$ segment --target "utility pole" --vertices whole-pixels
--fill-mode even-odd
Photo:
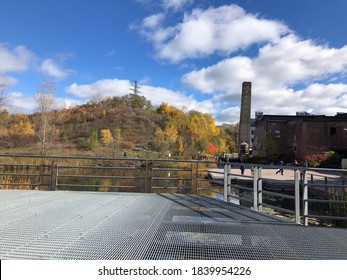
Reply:
[[[138,83],[139,82],[135,81],[134,84],[130,85],[134,87],[132,88],[130,88],[131,93],[137,95],[141,92],[139,90],[140,86],[139,88]]]

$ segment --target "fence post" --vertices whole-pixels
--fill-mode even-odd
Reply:
[[[263,168],[259,167],[258,172],[258,181],[257,185],[258,191],[258,211],[261,212],[262,210],[262,169]]]
[[[295,170],[294,172],[295,190],[295,222],[296,224],[300,224],[301,223],[300,220],[300,172],[299,170]]]
[[[258,167],[254,167],[253,174],[253,210],[258,211],[258,173]]]
[[[51,163],[50,170],[50,177],[49,190],[51,191],[53,187],[53,176],[54,172],[53,174],[54,164],[54,158]]]
[[[196,167],[195,180],[196,178],[195,183],[195,189],[197,195],[198,193],[198,186],[199,170],[199,163],[200,162],[196,161]]]
[[[303,214],[304,217],[303,222],[304,226],[308,226],[308,216],[307,218],[308,212],[308,184],[307,175],[307,171],[306,168],[303,172],[303,211],[304,209]]]
[[[56,171],[55,186],[55,191],[57,191],[58,183],[59,169],[58,171],[59,167],[59,160],[57,160]]]
[[[227,184],[228,182],[227,189],[227,201],[230,202],[231,202],[231,177],[229,174],[231,173],[231,165],[228,165],[227,172],[228,170]]]
[[[226,203],[228,200],[228,171],[229,167],[228,169],[228,164],[225,164],[224,167],[224,188],[223,195],[223,199]]]
[[[190,189],[191,187],[190,193],[193,194],[194,185],[194,181],[193,168],[193,162],[190,162],[190,168],[191,182]]]
[[[149,192],[148,191],[148,161],[146,158],[145,163],[145,193]]]

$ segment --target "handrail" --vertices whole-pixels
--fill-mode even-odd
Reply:
[[[294,170],[293,182],[280,184],[284,186],[290,186],[294,194],[290,194],[267,189],[268,179],[262,176],[263,169],[276,169],[280,166],[274,165],[243,164],[247,168],[254,167],[252,176],[244,175],[243,180],[248,182],[248,186],[235,179],[241,175],[232,171],[231,166],[238,168],[242,163],[223,163],[211,161],[160,159],[138,158],[128,158],[57,156],[27,155],[0,154],[0,181],[0,187],[15,188],[22,186],[47,190],[74,189],[100,190],[105,187],[113,190],[132,189],[136,191],[147,192],[166,190],[173,190],[179,192],[187,192],[199,194],[221,194],[226,202],[231,202],[232,198],[251,203],[253,210],[262,212],[264,207],[271,207],[280,211],[295,215],[295,223],[308,225],[309,218],[315,218],[335,220],[347,220],[347,214],[331,215],[314,215],[310,213],[312,205],[316,203],[326,204],[335,204],[342,208],[347,204],[346,200],[337,198],[323,199],[312,197],[311,190],[335,188],[337,190],[347,190],[343,180],[347,175],[347,170],[337,169],[323,169],[293,166],[281,166],[285,170]],[[272,205],[265,201],[265,197],[278,197],[293,200],[293,207],[289,209]],[[231,193],[232,187],[253,195],[245,197]],[[15,162],[19,158],[29,158],[33,160],[26,164]],[[212,165],[224,165],[224,169],[212,170],[208,168]],[[214,173],[218,176],[222,175],[222,180],[207,177]],[[42,164],[34,164],[36,159],[44,159]],[[311,180],[313,176],[320,180]],[[1,162],[4,157],[5,163]],[[347,209],[343,210],[347,213]]]
[[[291,214],[295,216],[295,222],[298,224],[308,225],[308,218],[315,218],[329,220],[347,220],[347,206],[344,212],[346,212],[345,216],[321,215],[315,215],[309,214],[309,204],[315,203],[330,204],[347,205],[347,200],[309,198],[308,188],[311,187],[317,188],[321,187],[328,188],[332,188],[347,189],[342,179],[341,181],[341,185],[336,185],[341,180],[335,180],[334,184],[332,183],[326,184],[315,184],[308,181],[307,176],[308,170],[312,170],[312,168],[302,168],[288,167],[290,168],[282,167],[285,169],[294,170],[294,183],[289,183],[281,182],[282,186],[286,185],[293,186],[294,195],[280,193],[273,190],[264,190],[263,187],[267,180],[268,179],[262,177],[262,167],[269,168],[269,166],[258,166],[254,165],[253,180],[253,185],[252,189],[253,195],[253,210],[261,212],[263,206],[275,209],[285,213]],[[230,165],[238,166],[241,164],[235,164],[233,163],[224,165],[224,200],[229,202],[229,197],[235,197],[230,192],[231,187],[241,190],[246,188],[235,183],[231,183],[231,177],[236,175],[230,172]],[[263,195],[275,197],[279,197],[293,200],[294,210],[288,209],[263,202]],[[347,170],[333,170],[335,172],[341,174],[347,172]],[[326,171],[332,172],[333,169],[323,169]],[[325,177],[324,175],[320,175],[321,177]],[[302,201],[302,205],[300,205],[300,201]]]

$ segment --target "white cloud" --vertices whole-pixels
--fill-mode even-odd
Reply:
[[[182,77],[182,81],[185,85],[200,91],[204,93],[215,94],[221,91],[235,92],[239,92],[239,90],[243,81],[253,81],[256,75],[253,64],[252,59],[245,57],[234,57],[234,58],[222,60],[216,64],[199,70],[195,70],[191,72],[186,74]]]
[[[71,75],[75,72],[74,71],[69,69],[65,69],[59,65],[56,61],[50,58],[47,58],[42,61],[40,66],[39,69],[41,72],[54,78],[60,80],[62,80]]]
[[[144,28],[149,29],[153,29],[158,27],[161,23],[164,18],[164,14],[160,13],[159,14],[155,14],[147,17],[143,19],[142,24]]]
[[[27,70],[30,66],[34,59],[34,54],[28,49],[24,46],[17,46],[13,48],[11,48],[8,46],[4,44],[0,44],[0,74],[2,74],[12,72],[22,72]]]
[[[11,112],[21,113],[28,114],[34,112],[37,107],[37,104],[34,96],[29,96],[20,92],[10,92],[10,97],[7,104],[6,109]]]
[[[181,109],[184,107],[188,110],[197,110],[204,113],[211,113],[211,114],[217,110],[217,107],[212,100],[199,101],[192,96],[188,96],[183,92],[179,92],[160,87],[157,87],[145,85],[141,87],[141,95],[145,96],[149,100],[151,101],[152,105],[157,106],[164,102],[176,107],[176,108]]]
[[[0,86],[3,85],[5,85],[7,87],[14,86],[18,84],[19,83],[18,79],[15,78],[10,76],[4,75],[2,76],[0,76]]]
[[[190,5],[194,3],[194,0],[163,0],[162,6],[163,4],[164,9],[171,9],[175,10],[175,11],[180,9],[188,5]]]
[[[99,80],[91,84],[79,85],[75,83],[65,88],[65,92],[74,96],[86,99],[90,99],[97,94],[101,94],[104,96],[122,96],[129,93],[130,85],[131,84],[128,80],[108,79],[102,79],[104,80]]]
[[[230,107],[226,109],[221,110],[217,115],[216,118],[216,123],[219,125],[225,123],[235,123],[239,120],[240,114],[240,108],[237,106],[233,107]]]
[[[141,33],[145,35],[147,39],[153,42],[159,58],[167,60],[171,62],[176,63],[188,58],[197,58],[207,56],[216,53],[220,53],[226,55],[238,50],[246,48],[254,43],[274,42],[278,41],[280,37],[289,32],[288,27],[282,23],[277,21],[262,19],[252,14],[248,14],[240,7],[236,5],[229,5],[216,8],[208,8],[207,10],[195,9],[190,13],[186,13],[182,22],[174,26],[164,28],[161,24],[152,25],[150,29],[145,20],[143,23]]]
[[[227,102],[234,111],[234,106],[239,106],[241,97],[241,86],[243,81],[252,81],[252,105],[253,111],[261,111],[272,114],[293,114],[297,111],[309,111],[316,114],[334,114],[338,111],[347,111],[347,95],[346,84],[337,82],[336,75],[342,75],[347,72],[347,45],[339,49],[314,44],[312,40],[301,40],[294,35],[289,35],[282,38],[275,43],[270,43],[260,48],[258,56],[253,58],[244,56],[239,56],[225,59],[213,65],[188,73],[182,77],[182,83],[187,86],[196,90],[213,95],[214,100]],[[296,91],[292,88],[304,88]],[[326,84],[327,79],[331,82]],[[220,117],[224,119],[221,113]]]
[[[320,79],[328,76],[334,74],[347,71],[347,45],[339,49],[333,48],[329,48],[328,46],[316,45],[310,40],[301,40],[293,34],[282,38],[277,44],[269,44],[260,49],[258,57],[253,61],[255,70],[258,76],[265,81],[270,81],[272,85],[291,85],[311,79]]]

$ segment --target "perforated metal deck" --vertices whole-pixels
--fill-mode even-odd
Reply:
[[[347,259],[347,230],[330,228],[299,226],[276,217],[251,211],[250,209],[201,196],[168,194],[106,193],[96,192],[30,191],[0,190],[0,259],[77,259],[81,260],[98,259],[211,259],[242,259],[246,260],[257,259]]]

